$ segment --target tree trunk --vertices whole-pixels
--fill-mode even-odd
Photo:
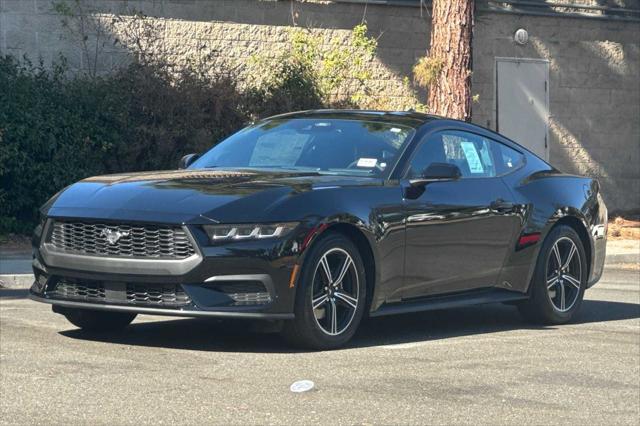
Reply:
[[[432,23],[429,57],[435,59],[441,68],[434,81],[430,84],[428,100],[429,111],[435,114],[462,120],[471,120],[471,57],[473,22],[474,0],[433,0]]]

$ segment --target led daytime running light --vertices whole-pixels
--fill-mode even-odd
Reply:
[[[237,241],[240,240],[277,238],[285,235],[296,227],[298,223],[280,223],[276,224],[255,224],[223,225],[205,225],[204,229],[212,242],[219,242],[233,240]]]

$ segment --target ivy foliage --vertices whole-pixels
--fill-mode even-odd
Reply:
[[[290,110],[289,105],[292,99],[306,99],[303,105],[307,108],[316,108],[321,106],[342,107],[369,107],[375,102],[369,87],[372,79],[371,64],[375,57],[377,48],[377,39],[367,36],[367,24],[360,24],[353,28],[349,38],[336,38],[326,41],[311,29],[293,28],[289,35],[290,46],[274,58],[256,54],[250,59],[249,74],[257,77],[249,91],[258,98],[264,100],[263,111],[281,111]]]

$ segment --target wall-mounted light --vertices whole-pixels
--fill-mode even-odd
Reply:
[[[520,28],[515,32],[514,36],[514,40],[517,44],[521,45],[525,45],[528,41],[529,38],[527,30]]]

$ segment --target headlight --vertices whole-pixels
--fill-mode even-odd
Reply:
[[[284,236],[294,229],[298,224],[297,222],[291,222],[289,223],[261,224],[216,225],[205,225],[203,227],[211,242],[218,242],[257,239],[276,238]]]

